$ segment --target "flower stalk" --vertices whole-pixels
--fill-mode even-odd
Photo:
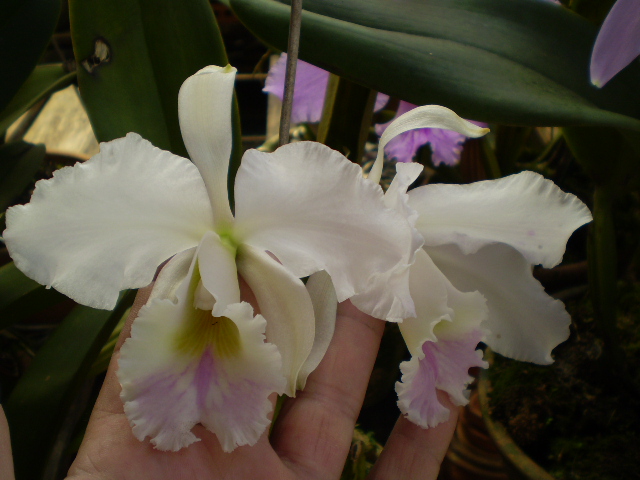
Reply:
[[[594,193],[593,216],[594,220],[589,230],[588,247],[589,282],[595,317],[599,333],[604,345],[603,360],[608,371],[614,374],[618,377],[623,376],[626,371],[623,352],[620,345],[617,323],[617,256],[615,238],[615,228],[613,220],[613,195],[609,188],[597,186]]]
[[[291,121],[291,115],[293,104],[297,62],[299,49],[302,13],[302,0],[293,0],[291,4],[291,11],[287,62],[284,91],[283,106],[282,104],[279,138],[279,146],[289,143],[289,133]]]

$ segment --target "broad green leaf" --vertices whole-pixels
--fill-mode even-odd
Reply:
[[[405,0],[391,3],[386,0],[305,0],[302,24],[300,51],[301,58],[351,80],[416,104],[440,104],[451,108],[464,117],[496,123],[520,125],[603,125],[640,131],[640,65],[631,66],[600,91],[589,84],[588,74],[589,58],[597,28],[575,14],[553,3],[536,0],[429,0]],[[274,0],[231,0],[231,5],[237,15],[250,30],[268,44],[278,49],[286,49],[289,7]]]
[[[0,78],[0,111],[4,110],[36,65],[50,39],[56,25],[60,10],[61,4],[60,0],[0,0],[0,65],[2,65],[2,74]]]
[[[62,302],[69,301],[65,296],[53,289],[48,289],[27,277],[15,267],[14,263],[10,262],[0,268],[0,331],[14,323],[21,321]]]
[[[34,291],[41,286],[41,285],[25,276],[23,273],[18,270],[14,263],[10,262],[0,268],[0,312],[24,296]]]
[[[54,64],[52,65],[41,65],[36,67],[6,107],[0,114],[0,133],[6,131],[10,125],[14,122],[25,112],[39,101],[55,92],[67,86],[72,83],[76,76],[75,72],[70,73],[64,70],[62,64]]]
[[[62,322],[48,341],[38,352],[30,366],[18,383],[4,406],[12,436],[12,444],[17,480],[31,480],[40,478],[51,448],[71,402],[79,387],[85,379],[96,357],[125,310],[132,304],[134,296],[133,292],[127,292],[123,297],[114,311],[97,310],[82,306],[76,307]]]
[[[129,132],[137,132],[156,146],[182,156],[187,155],[179,129],[177,103],[179,88],[186,78],[207,65],[226,66],[227,60],[220,34],[208,0],[181,2],[173,0],[70,0],[71,30],[78,70],[79,88],[97,138],[102,142],[125,136]]]
[[[21,141],[5,144],[0,146],[0,211],[4,211],[12,202],[33,180],[35,174],[39,169],[44,159],[46,152],[45,145],[35,145]]]

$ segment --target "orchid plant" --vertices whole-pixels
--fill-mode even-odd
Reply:
[[[458,164],[464,141],[488,133],[484,126],[467,122],[443,106],[417,106],[400,100],[394,120],[374,127],[379,139],[378,156],[368,176],[338,152],[316,142],[297,142],[270,153],[248,150],[244,155],[231,193],[227,188],[232,150],[232,100],[235,68],[210,66],[185,80],[178,98],[179,128],[190,159],[160,149],[164,127],[150,130],[159,135],[120,132],[102,137],[101,152],[89,161],[57,171],[52,179],[38,182],[30,203],[8,209],[3,239],[17,267],[39,283],[57,289],[84,306],[113,309],[122,290],[154,284],[150,299],[132,325],[131,336],[120,350],[118,373],[126,414],[136,437],[160,450],[176,451],[200,440],[191,428],[200,423],[216,435],[225,451],[256,443],[269,427],[274,394],[295,396],[324,356],[332,337],[335,310],[318,299],[328,290],[375,318],[397,323],[412,358],[401,364],[401,379],[396,385],[401,413],[423,429],[437,426],[450,416],[435,392],[445,391],[456,406],[468,403],[469,367],[487,367],[478,346],[481,341],[503,356],[540,364],[552,363],[552,349],[568,337],[570,319],[561,302],[550,297],[532,275],[533,265],[557,266],[571,232],[593,219],[585,204],[536,173],[528,172],[467,185],[424,185],[410,190],[423,168],[413,161],[419,148],[429,143],[435,166]],[[324,51],[308,55],[368,87],[404,93],[403,80],[410,98],[437,97],[466,116],[508,125],[597,125],[628,133],[639,128],[635,116],[609,99],[624,96],[588,85],[588,55],[562,53],[576,46],[565,37],[557,56],[528,55],[525,47],[542,45],[549,34],[544,28],[514,28],[527,10],[537,20],[558,19],[570,37],[584,40],[584,29],[560,7],[541,2],[523,2],[522,10],[493,10],[479,1],[465,12],[467,2],[452,1],[437,6],[449,21],[470,28],[462,39],[431,24],[423,30],[406,16],[400,27],[375,15],[383,1],[362,5],[384,41],[363,34],[364,27],[344,13],[328,8],[327,15],[309,16],[309,36]],[[601,88],[638,55],[637,1],[618,0],[600,31],[591,60],[591,82]],[[97,59],[93,51],[93,71],[77,73],[89,109],[127,106],[122,118],[131,117],[134,109],[124,55]],[[320,122],[329,72],[299,60],[293,122]],[[182,79],[213,59],[187,70],[190,59],[166,54],[172,60],[161,68],[135,59],[147,78]],[[595,232],[615,245],[611,218],[614,181],[606,181],[607,197],[595,194]],[[90,8],[73,16],[79,53],[94,45],[94,26],[86,19],[102,19]],[[242,5],[263,0],[232,0],[240,17],[264,16],[268,31],[276,31],[278,2],[264,1],[260,8],[242,10]],[[615,286],[615,258],[594,242],[595,279]],[[284,54],[269,73],[265,91],[282,97],[285,59]],[[175,109],[174,96],[159,88],[152,116],[145,110],[136,120],[160,117],[156,112]],[[396,175],[385,194],[379,186],[384,154],[398,161]],[[343,61],[358,34],[373,53],[358,62]],[[471,81],[464,62],[477,57],[490,66]],[[495,20],[496,41],[487,37],[478,18]],[[122,47],[118,20],[108,47]],[[378,93],[375,110],[383,110],[390,97]],[[408,73],[428,86],[421,90],[405,80]],[[615,318],[614,303],[601,302],[601,308]],[[372,71],[382,79],[369,86],[364,80]],[[125,85],[105,81],[115,71]],[[173,61],[182,65],[175,77],[161,73],[174,70]],[[417,55],[400,58],[415,42]],[[117,123],[106,113],[100,126]],[[341,38],[330,45],[316,39]],[[177,120],[171,138],[180,138]],[[352,28],[331,30],[347,21]],[[602,292],[593,287],[594,304]],[[580,65],[578,76],[568,58]],[[209,38],[199,52],[209,52]],[[567,128],[568,144],[577,151]],[[157,39],[167,36],[158,26]]]
[[[39,183],[29,204],[9,209],[4,239],[17,266],[29,276],[64,293],[80,303],[99,308],[114,308],[119,290],[150,284],[158,265],[171,258],[157,278],[152,296],[132,327],[131,337],[123,347],[118,370],[125,410],[139,440],[148,437],[160,450],[178,450],[198,440],[190,430],[198,422],[215,432],[225,450],[256,442],[268,424],[269,393],[286,393],[293,397],[322,357],[330,337],[315,338],[319,322],[333,321],[314,311],[311,298],[300,278],[321,270],[330,274],[339,302],[351,297],[361,311],[395,322],[415,314],[407,283],[408,266],[417,247],[415,230],[398,212],[386,206],[380,187],[363,177],[358,167],[324,145],[308,142],[286,145],[272,154],[250,150],[245,154],[235,181],[235,217],[231,212],[225,186],[231,146],[231,102],[235,69],[209,66],[186,80],[179,94],[179,114],[184,140],[193,162],[156,148],[135,133],[102,145],[101,152],[90,161],[57,171],[53,179]],[[255,297],[258,316],[241,297],[238,276],[244,280]]]
[[[120,354],[118,375],[126,414],[138,439],[148,438],[160,450],[178,450],[198,440],[191,430],[198,422],[217,435],[225,451],[255,443],[267,427],[271,393],[294,395],[323,356],[331,337],[314,335],[333,319],[314,311],[312,300],[300,278],[322,270],[330,274],[339,302],[349,298],[365,313],[399,323],[413,359],[402,366],[403,378],[398,387],[400,409],[417,425],[432,427],[449,417],[435,397],[436,389],[446,390],[457,405],[464,404],[469,367],[485,365],[475,348],[482,339],[504,354],[528,361],[550,362],[550,350],[567,336],[568,316],[560,304],[548,299],[530,275],[532,264],[556,265],[571,231],[591,219],[585,206],[538,175],[528,174],[466,187],[428,186],[405,193],[423,168],[417,164],[398,164],[398,174],[384,197],[378,184],[384,147],[395,137],[418,127],[445,128],[476,138],[488,130],[462,120],[445,107],[414,108],[391,123],[381,138],[380,152],[368,179],[342,155],[320,144],[306,141],[287,145],[270,154],[249,150],[244,156],[235,181],[235,217],[231,211],[225,187],[231,144],[231,105],[235,68],[207,67],[186,80],[179,94],[179,114],[184,139],[192,162],[156,148],[135,133],[102,145],[100,153],[90,161],[57,171],[53,179],[38,183],[30,204],[9,209],[5,242],[17,266],[29,276],[95,308],[113,308],[120,290],[150,284],[158,266],[168,259]],[[240,277],[253,294],[259,314],[241,297]],[[513,315],[524,304],[528,313],[514,322]],[[516,221],[526,207],[527,221]]]

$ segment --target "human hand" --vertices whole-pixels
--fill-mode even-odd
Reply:
[[[177,452],[158,451],[147,441],[141,442],[135,438],[124,412],[116,370],[120,347],[129,336],[131,325],[149,296],[151,287],[140,290],[121,335],[77,457],[69,472],[68,480],[109,479],[116,478],[125,480],[230,479],[292,480],[297,479],[339,479],[351,443],[354,427],[363,402],[365,392],[384,328],[384,322],[359,312],[349,301],[339,304],[335,333],[328,351],[317,369],[309,376],[305,390],[298,392],[297,397],[286,400],[276,421],[271,436],[266,432],[254,446],[237,447],[231,454],[223,452],[215,436],[199,424],[193,431],[202,440]],[[457,408],[447,403],[452,412],[448,421],[435,428],[424,430],[400,417],[380,457],[369,476],[369,480],[394,479],[435,479],[456,426]]]

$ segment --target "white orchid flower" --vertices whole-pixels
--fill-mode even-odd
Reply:
[[[406,281],[397,283],[378,296],[385,272],[403,267],[415,236],[404,218],[385,206],[382,189],[363,178],[360,168],[324,145],[307,141],[284,146],[271,154],[250,150],[244,154],[235,182],[235,217],[230,208],[227,192],[227,173],[231,148],[231,105],[235,68],[207,67],[185,81],[179,93],[179,119],[191,161],[158,149],[135,133],[101,145],[101,152],[87,162],[56,171],[53,179],[39,182],[29,204],[8,209],[4,239],[15,264],[30,278],[55,288],[80,303],[97,308],[113,309],[121,290],[150,284],[159,265],[171,258],[157,279],[151,298],[133,324],[131,335],[121,350],[118,373],[126,412],[137,438],[149,437],[158,450],[177,450],[198,440],[190,430],[198,422],[216,434],[225,450],[255,443],[268,424],[269,393],[295,394],[325,352],[331,333],[317,336],[315,332],[331,332],[314,321],[314,307],[307,288],[325,288],[326,282],[312,282],[306,287],[300,279],[322,270],[330,275],[338,302],[358,294],[360,309],[384,319],[396,320],[415,314]],[[260,314],[255,316],[251,306],[241,302],[238,274],[244,279],[254,294]],[[318,315],[319,322],[336,320],[329,315]]]
[[[570,318],[561,302],[550,298],[532,274],[533,265],[553,267],[561,261],[568,238],[574,230],[592,220],[589,210],[576,196],[563,192],[549,180],[534,172],[525,172],[500,179],[464,185],[433,184],[406,191],[423,170],[419,164],[397,164],[397,173],[385,197],[388,205],[403,213],[408,222],[417,229],[424,245],[416,254],[409,273],[410,292],[415,304],[416,315],[403,321],[399,326],[412,358],[401,365],[402,381],[396,384],[400,410],[412,422],[425,428],[434,426],[449,419],[449,411],[437,400],[436,389],[447,392],[454,404],[460,406],[468,403],[467,385],[473,380],[468,373],[469,367],[487,367],[476,347],[481,340],[498,353],[518,360],[544,364],[552,363],[551,350],[569,337]],[[409,112],[401,117],[385,131],[380,148],[398,134],[411,129],[429,127],[448,128],[473,137],[481,136],[488,131],[467,122],[442,106],[426,106]],[[379,157],[369,177],[379,182],[382,163]]]

